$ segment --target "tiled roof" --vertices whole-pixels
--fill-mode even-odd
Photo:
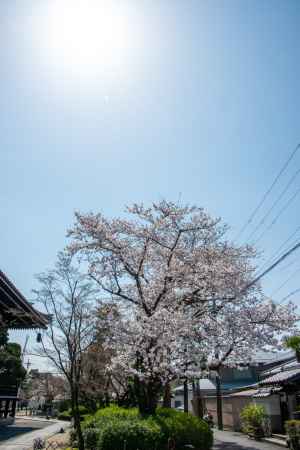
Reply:
[[[257,388],[249,389],[231,394],[229,397],[248,397],[261,398],[268,397],[273,394],[277,393],[283,388],[275,387],[264,388],[260,387],[262,388]]]
[[[288,382],[292,382],[297,380],[299,379],[300,381],[300,368],[296,369],[279,372],[259,382],[260,385],[284,384]]]
[[[284,388],[280,387],[273,387],[271,388],[262,388],[258,389],[258,391],[252,396],[255,398],[263,398],[268,397],[273,394],[275,394],[279,392]]]
[[[258,391],[258,389],[249,389],[245,390],[231,394],[227,397],[251,397],[257,393]]]
[[[0,315],[8,328],[15,329],[46,328],[49,320],[44,314],[36,310],[25,298],[15,286],[0,269]]]

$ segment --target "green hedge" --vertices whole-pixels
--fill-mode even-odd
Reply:
[[[72,417],[71,407],[66,411],[62,412],[58,414],[58,419],[61,420],[70,421]],[[79,408],[79,409],[81,420],[83,420],[85,415],[86,415],[89,413],[88,409],[84,406],[80,405]]]
[[[87,449],[106,450],[124,450],[124,441],[126,441],[126,450],[167,450],[168,438],[172,438],[176,441],[176,450],[182,450],[186,449],[185,445],[191,444],[196,450],[211,450],[213,438],[211,430],[205,422],[194,416],[170,409],[162,408],[158,408],[156,415],[143,418],[139,415],[138,410],[134,408],[130,409],[119,408],[115,406],[100,410],[94,415],[92,419],[86,421],[84,433],[85,444]]]

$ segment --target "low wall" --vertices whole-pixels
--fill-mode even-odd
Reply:
[[[240,417],[240,413],[243,408],[248,404],[252,402],[251,397],[236,397],[222,396],[223,416],[223,424],[225,428],[229,428],[235,431],[240,431],[242,427]],[[217,423],[217,402],[216,397],[205,397],[204,400],[206,409],[212,413],[214,419],[214,423]]]

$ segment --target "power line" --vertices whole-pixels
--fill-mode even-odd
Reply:
[[[271,213],[276,206],[284,196],[287,191],[299,174],[300,173],[300,169],[298,169],[295,173],[290,179],[285,187],[277,198],[267,212],[256,226],[252,232],[250,234],[247,240],[248,241],[250,241],[255,234],[264,223]]]
[[[295,259],[283,267],[282,266],[281,271],[283,271],[295,264],[295,262],[298,262],[299,260],[299,258],[295,258]]]
[[[297,289],[291,292],[282,299],[278,304],[281,304],[288,299],[299,292],[300,292],[300,288],[297,288]]]
[[[259,275],[257,276],[242,289],[239,294],[242,294],[268,274],[283,261],[300,247],[300,242],[298,242],[298,243],[291,248],[291,249],[286,252],[279,258],[270,266]]]
[[[261,200],[251,214],[249,218],[243,226],[238,234],[234,240],[234,241],[238,239],[243,234],[246,229],[252,222],[254,218],[268,197],[282,175],[296,154],[300,147],[300,143],[299,143],[289,156],[287,160],[282,167],[269,188],[268,189],[263,196]]]
[[[300,248],[300,242],[299,242],[287,251],[280,257],[270,266],[260,274],[256,276],[253,280],[248,283],[238,292],[234,293],[232,297],[228,298],[227,300],[233,301],[238,297],[242,295],[250,288],[257,283],[264,277],[277,267],[279,264]],[[198,317],[198,315],[200,311],[197,311],[194,315],[194,317]],[[222,301],[222,298],[217,299]]]
[[[300,268],[296,268],[298,269],[292,273],[279,287],[272,291],[271,296],[271,297],[275,295],[278,292],[293,278],[300,270]]]
[[[292,197],[290,197],[286,204],[282,207],[278,214],[277,214],[273,220],[264,230],[256,240],[253,245],[256,245],[262,238],[276,223],[279,218],[286,210],[296,198],[300,193],[300,189],[299,187],[295,193],[294,193]]]
[[[263,268],[269,264],[270,264],[278,257],[285,252],[284,248],[289,241],[300,231],[300,226],[298,226],[294,232],[284,241],[270,257],[264,262],[259,270],[263,270]],[[295,245],[298,241],[298,239],[296,239],[289,245]]]

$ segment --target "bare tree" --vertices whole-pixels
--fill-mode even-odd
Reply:
[[[84,443],[80,421],[79,403],[82,374],[82,365],[84,356],[94,343],[96,338],[95,331],[96,316],[94,310],[95,291],[90,280],[80,272],[78,264],[74,262],[73,257],[62,251],[58,256],[58,260],[54,269],[36,276],[40,286],[35,292],[37,299],[43,306],[48,314],[52,319],[47,330],[43,334],[41,342],[42,348],[40,352],[48,357],[51,362],[65,377],[68,382],[71,396],[72,415],[77,436],[79,450],[84,450]]]

